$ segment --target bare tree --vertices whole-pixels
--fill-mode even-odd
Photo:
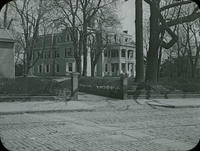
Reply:
[[[61,12],[62,16],[60,16],[58,20],[62,22],[63,25],[69,29],[71,37],[73,43],[74,55],[76,61],[77,67],[77,71],[81,73],[81,57],[83,54],[83,69],[82,73],[85,77],[87,73],[87,65],[88,45],[88,37],[91,33],[91,28],[92,30],[94,21],[100,11],[107,6],[112,4],[115,0],[114,1],[110,0],[106,1],[107,0],[100,0],[96,1],[92,0],[54,0],[55,4],[58,8],[59,10],[57,11]]]
[[[95,70],[97,63],[101,57],[100,57],[105,50],[108,49],[109,49],[109,45],[110,45],[107,38],[106,37],[106,29],[111,27],[116,29],[120,27],[120,22],[117,14],[116,13],[116,9],[115,5],[108,5],[100,10],[96,15],[96,16],[95,20],[97,25],[96,26],[92,28],[91,32],[89,31],[87,32],[91,33],[88,37],[88,42],[90,50],[91,66],[91,76],[94,76]]]
[[[78,14],[80,10],[79,9],[79,0],[64,0],[58,1],[60,0],[54,0],[55,4],[55,5],[58,9],[58,15],[60,11],[61,16],[58,17],[57,21],[59,22],[67,28],[71,36],[71,39],[73,43],[74,57],[76,61],[76,71],[80,73],[81,73],[81,64],[82,46],[82,33],[80,29],[81,25],[81,19],[80,19]]]
[[[169,9],[174,9],[176,8],[184,5],[189,6],[192,2],[188,0],[182,1],[173,1],[171,0],[170,3],[166,4],[163,5],[163,1],[161,0],[144,0],[149,4],[150,8],[150,33],[149,50],[147,56],[147,62],[146,77],[146,81],[153,83],[157,83],[158,77],[157,70],[158,72],[158,55],[159,47],[161,46],[166,49],[168,49],[174,45],[177,41],[177,36],[170,27],[187,22],[195,21],[198,17],[199,19],[200,12],[199,12],[197,7],[193,9],[192,13],[186,16],[180,16],[176,17],[172,17],[165,19],[164,18],[162,14],[163,11],[167,11]],[[162,32],[166,33],[166,32],[170,35],[171,39],[167,42],[160,39],[161,35]],[[174,16],[178,15],[174,14]]]
[[[48,5],[42,0],[35,1],[27,0],[22,0],[20,1],[15,1],[13,2],[13,6],[15,9],[19,17],[20,22],[18,22],[20,30],[21,28],[22,30],[22,32],[21,37],[19,41],[23,47],[24,52],[23,53],[24,73],[25,76],[28,75],[30,70],[33,66],[36,63],[37,59],[33,60],[33,48],[36,42],[39,35],[39,29],[42,18],[46,15],[44,14],[47,13],[47,7],[44,5]]]
[[[94,19],[99,11],[103,8],[115,2],[112,0],[99,0],[95,1],[87,0],[80,0],[80,6],[82,17],[82,31],[83,35],[82,39],[83,49],[83,76],[86,76],[87,74],[87,59],[88,49],[87,47],[88,27],[91,27],[91,25],[94,20]]]

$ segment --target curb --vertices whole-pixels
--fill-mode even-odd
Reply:
[[[161,107],[170,108],[200,108],[200,105],[186,105],[182,106],[178,105],[173,105],[163,104],[158,101],[154,100],[147,102],[148,105],[153,106]]]
[[[58,96],[0,96],[0,102],[20,102],[18,101],[22,102],[26,102],[30,101],[34,99],[34,101],[49,100],[56,100],[56,97]]]
[[[40,114],[45,113],[59,113],[74,112],[92,112],[96,110],[94,109],[69,109],[65,110],[47,110],[33,111],[20,111],[6,112],[0,112],[0,115],[7,115],[22,114],[38,114],[42,113]]]

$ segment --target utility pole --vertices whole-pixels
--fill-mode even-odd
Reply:
[[[135,0],[135,6],[136,10],[135,15],[135,29],[136,35],[135,33],[136,45],[136,82],[143,82],[144,80],[144,64],[143,47],[143,5],[142,1],[144,0]]]

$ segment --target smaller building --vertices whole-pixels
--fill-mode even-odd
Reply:
[[[15,78],[15,69],[14,52],[14,44],[15,42],[13,37],[10,31],[9,31],[5,29],[0,29],[0,78]]]
[[[99,60],[97,66],[97,76],[118,76],[123,73],[125,73],[129,75],[130,76],[134,76],[135,74],[135,45],[132,39],[132,36],[127,33],[128,32],[119,33],[108,31],[103,34],[107,42],[108,43],[104,45],[107,45],[105,50],[103,51],[101,57],[100,55]]]

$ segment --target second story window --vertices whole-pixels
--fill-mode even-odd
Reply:
[[[65,57],[72,57],[73,56],[72,49],[73,48],[65,48]]]
[[[112,49],[111,52],[111,57],[118,57],[119,55],[119,53],[117,49]]]
[[[133,51],[131,50],[127,51],[130,52],[128,54],[128,58],[133,58]]]
[[[58,51],[55,51],[54,54],[55,58],[59,58],[60,56]]]
[[[72,49],[73,48],[69,48],[67,52],[67,56],[70,57],[72,57],[73,56]]]
[[[121,57],[126,57],[126,51],[127,50],[123,49],[121,51]]]

